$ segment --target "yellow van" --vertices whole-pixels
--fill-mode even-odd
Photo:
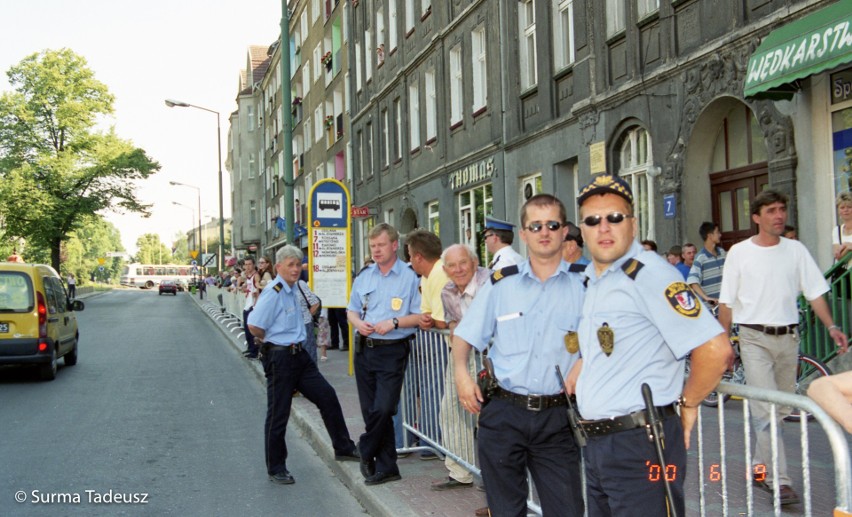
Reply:
[[[17,364],[38,364],[41,379],[52,380],[56,377],[58,359],[64,357],[65,366],[77,364],[79,336],[75,311],[84,310],[84,305],[81,301],[69,299],[60,277],[52,267],[45,265],[5,262],[0,262],[0,365]]]

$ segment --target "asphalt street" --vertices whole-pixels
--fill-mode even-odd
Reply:
[[[72,367],[61,366],[56,381],[40,382],[34,370],[17,367],[0,367],[0,515],[276,515],[299,516],[330,515],[358,516],[366,512],[292,425],[288,429],[289,465],[297,484],[283,487],[267,481],[262,444],[266,397],[263,386],[215,326],[186,294],[158,296],[156,291],[120,290],[86,299],[86,309],[78,314],[80,325],[79,363]]]

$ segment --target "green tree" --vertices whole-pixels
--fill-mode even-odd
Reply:
[[[135,261],[144,264],[165,264],[172,263],[172,256],[171,249],[166,246],[160,239],[159,235],[155,234],[144,234],[138,238],[136,243],[138,250]]]
[[[150,216],[150,205],[143,204],[136,198],[134,182],[157,172],[161,166],[146,155],[145,151],[118,137],[112,128],[105,132],[96,130],[96,125],[113,112],[114,99],[105,85],[97,80],[84,58],[67,49],[44,51],[30,55],[6,72],[13,91],[0,95],[0,216],[4,216],[3,234],[7,238],[22,237],[33,247],[49,250],[51,263],[56,270],[60,269],[62,243],[70,233],[81,228],[87,219],[99,211],[137,212]]]
[[[174,251],[172,254],[173,262],[179,264],[189,264],[192,258],[189,252],[186,233],[178,231],[173,238],[172,248]]]
[[[88,218],[79,229],[69,234],[68,239],[63,243],[62,258],[62,275],[66,276],[69,272],[74,274],[78,281],[78,285],[86,285],[93,273],[97,272],[96,277],[103,279],[109,278],[113,283],[117,282],[120,276],[123,263],[120,258],[112,258],[106,256],[108,252],[124,252],[119,231],[113,224],[96,215]],[[103,272],[98,269],[101,265],[99,259],[104,259]]]

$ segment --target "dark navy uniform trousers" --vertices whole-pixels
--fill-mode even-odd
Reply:
[[[377,472],[394,474],[398,473],[395,437],[392,418],[398,407],[402,385],[410,351],[410,344],[397,343],[373,348],[363,347],[360,353],[355,354],[355,365],[356,380],[360,404],[365,425],[365,432],[360,437],[359,448],[363,460],[375,459]]]
[[[588,498],[588,513],[590,517],[633,516],[638,514],[650,516],[670,516],[666,500],[663,475],[668,475],[678,515],[685,515],[683,486],[686,473],[686,451],[683,440],[683,428],[678,416],[674,415],[664,419],[665,453],[667,470],[660,466],[654,443],[650,441],[645,427],[590,438],[584,451]]]
[[[504,399],[491,399],[482,409],[479,418],[478,449],[488,504],[493,517],[525,517],[528,491],[527,468],[532,476],[540,499],[543,516],[583,517],[584,507],[581,486],[580,453],[571,431],[565,407],[555,407],[531,412]]]
[[[292,355],[289,347],[279,347],[275,346],[263,354],[262,362],[267,380],[267,413],[265,427],[265,454],[268,474],[272,475],[286,471],[287,449],[285,439],[286,429],[290,414],[293,392],[297,390],[318,408],[336,454],[350,454],[355,450],[355,446],[349,435],[338,398],[334,389],[319,372],[316,364],[304,350]]]

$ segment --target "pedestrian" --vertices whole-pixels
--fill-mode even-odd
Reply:
[[[454,377],[460,402],[466,411],[479,415],[479,456],[488,505],[493,516],[526,516],[527,482],[528,471],[535,483],[544,516],[582,516],[584,504],[581,491],[580,450],[570,429],[562,383],[556,378],[555,365],[567,372],[578,358],[577,350],[566,345],[576,333],[583,296],[583,285],[576,268],[562,261],[561,251],[567,229],[565,208],[559,200],[548,194],[540,194],[530,198],[522,207],[520,235],[529,252],[529,258],[517,265],[496,271],[481,289],[454,331],[453,344]],[[471,377],[468,366],[472,347],[483,353],[490,344],[488,354],[497,386],[490,392],[490,401]]]
[[[320,315],[316,329],[316,334],[317,348],[319,352],[319,358],[320,362],[325,362],[328,360],[327,351],[329,345],[330,333],[328,318],[328,309],[323,307],[320,311]]]
[[[646,240],[642,240],[640,243],[644,249],[648,251],[652,251],[656,253],[658,251],[658,247],[655,241],[647,239]]]
[[[682,250],[681,246],[677,245],[673,245],[668,251],[666,255],[667,261],[680,272],[684,280],[688,278],[690,268],[683,263]]]
[[[448,327],[451,331],[458,325],[480,288],[489,280],[491,271],[478,265],[478,258],[472,246],[462,244],[454,244],[442,252],[443,269],[450,279],[442,290],[441,295],[444,313]],[[440,418],[441,435],[444,446],[462,458],[474,459],[474,424],[459,403],[454,380],[454,360],[450,355],[444,382],[444,393],[441,401]],[[431,490],[440,491],[471,487],[473,483],[473,476],[470,471],[447,455],[444,462],[449,476],[443,481],[431,484]],[[471,359],[468,363],[469,375],[473,375],[473,363]]]
[[[669,515],[667,509],[671,504],[679,516],[684,514],[684,480],[690,433],[697,417],[699,402],[717,385],[732,353],[730,345],[717,320],[701,305],[678,272],[656,253],[645,249],[637,242],[638,228],[630,185],[622,179],[605,173],[580,190],[578,201],[582,233],[592,258],[592,266],[586,267],[587,289],[579,331],[579,345],[582,359],[566,380],[568,391],[575,391],[587,443],[584,454],[589,516],[636,515],[638,511],[651,516]],[[645,424],[650,421],[642,391],[642,385],[647,383],[664,430],[665,473],[668,478],[670,464],[677,474],[671,482],[672,501],[668,501],[662,484],[649,484],[649,477],[660,464],[654,443],[650,442]],[[684,358],[691,353],[692,371],[684,386]],[[677,418],[677,401],[682,415]]]
[[[287,467],[288,454],[285,437],[294,390],[300,392],[319,409],[338,461],[356,461],[360,459],[357,448],[350,437],[336,392],[320,373],[315,362],[311,360],[304,348],[306,335],[298,299],[299,293],[293,288],[300,274],[302,254],[295,246],[287,245],[278,250],[276,257],[277,278],[263,290],[254,309],[249,316],[249,330],[256,337],[261,349],[261,360],[267,381],[267,413],[264,430],[264,446],[267,470],[271,481],[280,484],[291,484],[295,482]]]
[[[703,222],[699,228],[699,233],[704,243],[702,248],[697,254],[690,270],[687,282],[693,290],[706,302],[712,306],[717,304],[722,281],[722,274],[726,256],[725,250],[720,246],[721,240],[721,232],[717,223],[711,222]]]
[[[514,229],[515,225],[509,222],[497,219],[490,216],[486,216],[485,221],[485,228],[483,231],[483,237],[488,253],[492,255],[492,259],[487,268],[495,271],[503,268],[521,263],[524,258],[511,247],[514,240]]]
[[[347,315],[350,323],[357,332],[354,357],[356,381],[365,429],[359,440],[361,455],[361,471],[367,485],[375,485],[401,479],[398,469],[392,418],[397,409],[410,349],[410,342],[420,321],[420,303],[419,283],[415,272],[397,258],[399,246],[399,235],[396,229],[387,223],[379,223],[368,234],[372,259],[376,262],[362,270],[353,284]]]
[[[70,271],[67,276],[67,281],[66,279],[68,290],[68,295],[69,299],[74,299],[76,296],[76,282],[75,275]]]
[[[261,256],[258,260],[257,266],[259,278],[258,288],[261,290],[274,279],[273,265],[270,258],[267,256]]]
[[[847,339],[841,328],[834,323],[829,306],[823,296],[830,288],[808,250],[800,242],[783,238],[787,217],[787,196],[770,188],[757,195],[751,204],[751,219],[758,227],[758,234],[732,246],[726,258],[722,279],[719,318],[727,331],[733,322],[739,327],[740,354],[747,384],[756,387],[795,393],[799,346],[798,324],[799,320],[797,300],[800,293],[807,299],[816,315],[829,331],[830,337],[843,353],[847,348]],[[770,429],[773,417],[770,403],[754,401],[750,405],[756,440],[751,467],[767,474],[763,481],[753,480],[755,486],[771,493],[775,484],[779,484],[780,502],[783,506],[800,502],[788,474],[783,436],[778,436],[777,473],[772,468]],[[774,413],[775,426],[781,430],[781,420],[789,414],[790,408],[780,407]]]
[[[688,242],[683,244],[682,249],[682,258],[684,266],[691,269],[697,252],[697,247],[692,243]]]
[[[348,351],[349,347],[349,330],[348,321],[346,317],[346,308],[333,308],[329,307],[327,312],[328,316],[328,322],[330,329],[330,343],[329,350],[335,350]]]
[[[22,257],[17,252],[14,248],[12,252],[6,259],[7,262],[23,263],[24,261]]]
[[[259,276],[256,269],[254,257],[249,256],[244,259],[245,275],[245,281],[243,285],[243,293],[245,297],[243,309],[243,319],[245,332],[245,336],[247,345],[243,355],[249,359],[257,359],[259,351],[253,335],[248,330],[248,317],[255,305],[259,296],[260,290],[258,286],[259,280]]]
[[[562,253],[563,260],[571,264],[575,263],[581,265],[586,265],[591,262],[583,255],[583,246],[584,244],[580,229],[576,225],[569,221],[567,224],[568,231],[563,244]]]

